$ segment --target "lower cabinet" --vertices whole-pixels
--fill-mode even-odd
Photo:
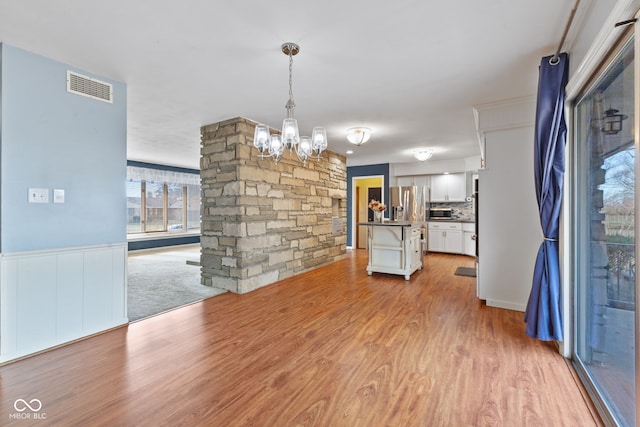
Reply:
[[[462,223],[464,253],[465,255],[474,256],[476,255],[476,243],[475,228],[475,224],[471,223]]]
[[[444,250],[444,240],[445,236],[443,231],[439,229],[434,229],[430,226],[428,226],[428,251],[443,252]]]
[[[428,250],[434,252],[443,252],[461,254],[466,254],[466,242],[463,238],[463,224],[456,222],[429,222],[427,226],[428,228]],[[475,243],[474,245],[474,254],[475,252]]]
[[[423,258],[421,238],[421,230],[418,228],[413,228],[411,231],[411,240],[410,244],[411,248],[410,253],[411,251],[411,266],[417,266],[419,265],[422,269],[422,262]]]

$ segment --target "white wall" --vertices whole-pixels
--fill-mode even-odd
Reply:
[[[479,261],[478,282],[479,298],[486,300],[487,305],[523,311],[525,310],[532,283],[534,265],[538,248],[543,239],[539,220],[534,188],[533,167],[533,128],[520,128],[509,130],[487,133],[487,167],[479,172]]]
[[[479,109],[481,119],[479,123],[491,123],[491,128],[483,129],[486,139],[486,168],[479,173],[478,232],[479,242],[478,297],[485,300],[488,305],[521,311],[525,311],[531,286],[537,250],[543,239],[535,193],[533,163],[534,135],[532,108],[535,112],[535,101],[532,97],[519,100],[491,105]]]

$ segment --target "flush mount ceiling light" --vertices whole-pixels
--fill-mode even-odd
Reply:
[[[414,157],[418,160],[420,161],[424,161],[429,159],[432,157],[433,153],[432,151],[424,150],[420,151],[418,151],[414,153]]]
[[[364,127],[355,127],[347,130],[347,134],[346,136],[349,142],[355,145],[359,146],[365,143],[370,139],[371,135],[371,129]]]
[[[289,42],[282,44],[281,49],[283,53],[289,57],[289,100],[285,106],[287,113],[287,118],[283,120],[283,124],[281,134],[270,135],[268,126],[264,125],[257,125],[255,129],[254,138],[254,145],[260,152],[260,158],[273,157],[276,164],[283,154],[285,149],[289,149],[290,153],[294,152],[298,158],[305,165],[308,158],[315,157],[319,159],[321,154],[328,146],[326,131],[323,127],[314,127],[312,131],[312,137],[300,136],[297,121],[294,117],[294,112],[295,104],[293,99],[292,78],[293,57],[300,52],[300,46],[294,43]]]

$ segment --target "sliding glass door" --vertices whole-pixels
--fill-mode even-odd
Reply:
[[[636,251],[637,245],[635,225],[636,193],[636,165],[634,77],[635,50],[633,37],[629,35],[621,43],[610,59],[600,70],[587,90],[579,97],[574,105],[575,174],[574,189],[574,236],[573,257],[575,268],[575,334],[574,359],[576,367],[607,423],[629,426],[636,426],[635,320],[636,306]]]

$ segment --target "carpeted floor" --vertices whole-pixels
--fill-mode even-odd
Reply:
[[[223,293],[224,290],[200,285],[200,267],[196,265],[188,265],[187,261],[199,261],[200,255],[199,246],[195,245],[176,249],[148,252],[137,254],[130,254],[128,258],[128,317],[130,322],[154,315],[169,310]]]

